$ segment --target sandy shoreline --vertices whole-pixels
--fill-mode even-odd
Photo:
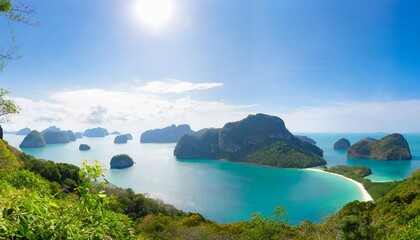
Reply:
[[[325,173],[334,175],[345,179],[352,182],[353,183],[357,186],[362,194],[363,201],[373,201],[373,199],[369,193],[367,191],[362,184],[354,180],[339,174],[329,172],[321,170],[322,169],[309,168],[305,168],[307,169],[301,169],[304,170],[313,171]]]

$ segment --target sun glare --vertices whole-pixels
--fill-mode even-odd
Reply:
[[[174,5],[173,0],[136,0],[132,8],[134,16],[139,19],[141,23],[142,23],[148,27],[152,28],[153,30],[157,30],[165,26],[174,14],[175,9]]]

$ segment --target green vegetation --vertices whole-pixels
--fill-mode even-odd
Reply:
[[[347,177],[362,183],[365,188],[369,193],[373,199],[377,199],[383,196],[398,185],[401,181],[385,182],[372,182],[371,180],[363,178],[372,173],[371,169],[367,167],[363,166],[335,166],[325,170],[326,171],[339,174]]]
[[[288,168],[297,168],[295,167],[305,168],[327,164],[324,159],[314,154],[309,154],[299,148],[295,148],[286,142],[282,141],[276,141],[269,145],[265,145],[252,151],[250,154],[246,155],[241,159],[246,162],[255,163],[265,165]]]
[[[32,148],[45,147],[46,143],[44,136],[39,132],[37,130],[33,130],[26,136],[20,145],[20,148]]]
[[[255,213],[250,221],[225,224],[220,224],[207,220],[199,214],[186,213],[160,201],[151,199],[141,194],[136,194],[130,189],[123,189],[112,186],[103,181],[103,171],[98,163],[90,164],[84,163],[82,169],[75,166],[37,159],[8,146],[6,142],[0,140],[0,156],[1,160],[0,171],[0,239],[169,239],[222,239],[226,240],[253,239],[413,239],[419,236],[420,210],[420,169],[407,179],[395,184],[394,188],[373,202],[361,202],[355,201],[344,206],[338,213],[331,216],[321,224],[316,224],[306,221],[297,226],[288,225],[285,208],[277,207],[272,216],[265,217]],[[370,169],[361,167],[336,167],[329,170],[359,179],[369,174]],[[63,187],[72,191],[62,191]],[[69,186],[70,181],[73,185]]]
[[[396,133],[386,136],[376,141],[361,140],[350,147],[347,152],[349,157],[356,158],[369,158],[383,160],[408,160],[413,159],[407,142],[403,135]]]
[[[315,145],[299,139],[289,132],[286,128],[283,120],[277,117],[263,114],[250,115],[241,121],[227,123],[222,129],[210,129],[199,135],[184,135],[174,149],[174,154],[177,158],[184,159],[200,158],[215,159],[226,159],[232,161],[240,161],[279,167],[301,168],[325,165],[326,161],[322,157],[324,152]]]

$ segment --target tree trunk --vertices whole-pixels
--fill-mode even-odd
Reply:
[[[0,124],[0,138],[2,141],[3,137],[3,130]]]

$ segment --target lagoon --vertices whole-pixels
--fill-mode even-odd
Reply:
[[[98,159],[106,169],[106,178],[112,183],[119,187],[130,188],[140,193],[147,193],[150,197],[159,199],[185,211],[197,212],[209,219],[222,223],[249,220],[252,213],[260,212],[264,216],[270,215],[276,206],[283,206],[287,210],[289,222],[295,225],[304,220],[319,222],[325,217],[335,212],[348,202],[355,200],[362,200],[362,196],[358,188],[352,183],[339,177],[324,173],[292,169],[284,169],[267,167],[213,160],[176,160],[172,154],[175,144],[139,144],[139,136],[133,135],[134,139],[126,144],[113,144],[114,135],[103,138],[85,138],[66,144],[49,145],[45,148],[33,149],[21,149],[27,153],[45,159],[74,164],[80,166],[84,159]],[[332,149],[333,142],[342,137],[347,137],[352,143],[366,136],[381,138],[382,134],[305,134],[318,142],[317,145],[323,149],[325,158],[328,162],[328,166],[341,165],[365,165],[372,168],[374,173],[371,178],[378,181],[402,179],[420,167],[420,135],[405,135],[416,158],[411,161],[395,161],[389,162],[361,159],[347,159],[345,151],[337,151]],[[121,170],[109,169],[109,162],[112,156],[121,153],[129,154],[136,163],[133,167]],[[22,136],[11,135],[7,134],[4,139],[16,148],[23,139]],[[89,151],[85,152],[78,151],[78,146],[82,143],[87,143],[93,148]]]

